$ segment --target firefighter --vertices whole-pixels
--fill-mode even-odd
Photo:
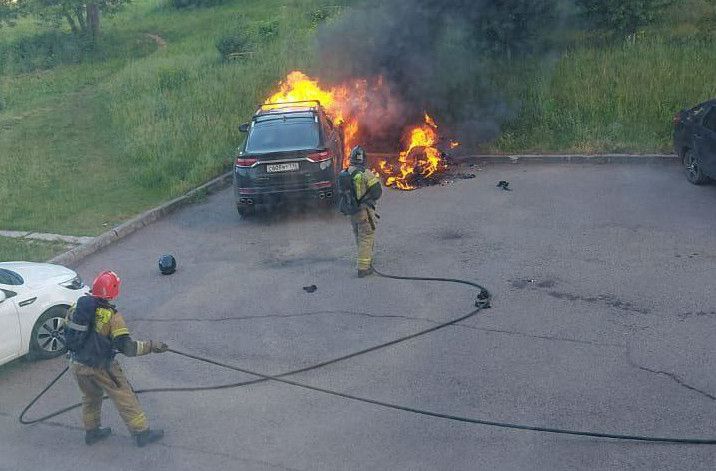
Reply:
[[[163,438],[164,431],[160,429],[150,429],[146,416],[137,398],[120,365],[114,358],[117,351],[127,356],[139,356],[151,353],[162,353],[167,351],[168,347],[165,343],[156,341],[136,341],[132,339],[123,317],[109,301],[113,300],[119,295],[121,281],[117,275],[109,270],[99,274],[94,281],[91,290],[91,295],[81,297],[69,312],[65,328],[72,370],[83,396],[83,407],[82,412],[86,444],[91,445],[111,435],[111,428],[101,428],[101,409],[104,393],[111,399],[139,448]],[[75,341],[73,335],[84,335],[81,342]],[[87,312],[85,317],[92,320],[82,322],[82,310]]]
[[[350,177],[350,192],[352,196],[352,204],[356,209],[347,211],[351,217],[351,221],[357,244],[357,266],[359,279],[373,274],[372,260],[377,216],[376,211],[376,203],[383,193],[379,178],[372,172],[365,168],[366,162],[366,154],[362,146],[357,146],[352,149],[350,156],[350,165],[346,172]]]

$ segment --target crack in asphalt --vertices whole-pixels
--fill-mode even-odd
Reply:
[[[344,310],[326,310],[324,311],[315,311],[303,313],[289,314],[275,314],[240,316],[229,316],[217,318],[202,318],[192,317],[168,319],[170,318],[144,318],[132,319],[136,322],[156,322],[160,323],[179,322],[222,322],[274,318],[288,318],[305,317],[329,314],[339,314],[373,318],[393,318],[424,322],[438,325],[440,322],[432,319],[412,316],[392,314],[373,314],[364,312]],[[532,334],[516,331],[480,327],[459,323],[453,325],[453,326],[472,330],[518,336],[543,340],[556,341],[589,345],[601,347],[609,347],[624,348],[625,344],[609,343],[604,343],[588,340],[554,336]]]
[[[182,322],[222,322],[274,318],[284,318],[307,317],[328,314],[342,314],[376,318],[399,318],[411,320],[431,321],[428,319],[399,315],[379,315],[355,311],[335,310],[326,310],[324,311],[315,311],[303,313],[285,314],[252,315],[244,316],[230,316],[215,318],[199,318],[195,317],[175,318],[133,318],[131,322],[155,322],[159,323]]]
[[[682,378],[676,374],[668,371],[654,369],[643,366],[632,359],[630,345],[627,345],[626,350],[626,358],[629,365],[637,369],[650,373],[667,377],[683,388],[696,393],[713,401],[716,401],[716,395],[712,394],[707,391],[698,388],[689,384]]]
[[[649,372],[654,374],[666,376],[679,385],[684,388],[697,393],[713,401],[716,401],[716,396],[708,392],[695,387],[687,383],[680,377],[674,373],[666,371],[652,369],[641,365],[635,364],[631,365],[643,371]]]
[[[625,348],[626,344],[608,343],[602,343],[594,341],[564,337],[553,336],[532,334],[516,331],[478,327],[464,324],[456,324],[457,326],[486,332],[507,334],[508,335],[514,335],[523,337],[554,341],[591,345],[593,346],[606,347]]]

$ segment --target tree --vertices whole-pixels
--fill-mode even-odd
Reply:
[[[17,2],[12,0],[0,0],[0,27],[4,25],[9,25],[11,26],[15,24],[15,20],[20,16],[20,10],[19,6]]]
[[[88,2],[84,0],[18,0],[27,2],[27,10],[36,16],[44,20],[57,23],[66,21],[72,31],[75,35],[89,38],[95,40],[100,32],[100,20],[102,14],[111,14],[122,8],[130,0],[92,0]]]
[[[664,9],[672,4],[674,0],[576,0],[577,4],[590,26],[594,29],[616,34],[622,37],[633,38],[640,29],[655,22]]]
[[[516,54],[534,52],[540,50],[543,42],[555,25],[557,17],[557,0],[500,0],[498,1],[483,1],[481,7],[475,10],[476,14],[474,20],[477,34],[485,48],[494,52],[504,53],[509,57]]]

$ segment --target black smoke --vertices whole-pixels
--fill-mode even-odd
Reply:
[[[559,0],[368,0],[359,6],[348,9],[338,18],[324,25],[318,35],[321,79],[339,83],[358,77],[384,77],[402,107],[399,119],[383,119],[377,112],[371,119],[373,126],[377,123],[394,134],[407,125],[421,121],[423,112],[428,111],[457,138],[469,147],[475,147],[498,136],[503,122],[513,117],[519,109],[519,100],[506,96],[500,85],[499,70],[507,63],[545,54],[550,49],[549,37],[558,20]]]

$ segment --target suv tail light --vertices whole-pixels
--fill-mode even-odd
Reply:
[[[238,167],[242,167],[246,168],[254,166],[258,161],[258,159],[252,158],[237,158],[236,162],[236,166]]]
[[[673,124],[675,127],[681,124],[682,122],[682,112],[677,112],[673,117],[672,122],[673,120]]]
[[[321,152],[309,154],[307,157],[308,160],[315,163],[326,161],[332,159],[332,155],[329,149]]]

